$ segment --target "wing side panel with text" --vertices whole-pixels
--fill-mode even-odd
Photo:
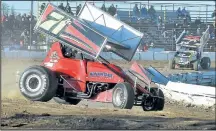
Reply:
[[[86,25],[85,23],[78,19],[74,17],[69,15],[55,6],[51,4],[48,4],[47,8],[45,10],[38,21],[35,27],[35,30],[37,30],[42,33],[44,33],[49,36],[63,43],[76,48],[84,53],[85,53],[95,58],[98,56],[103,47],[103,46],[106,42],[107,38],[98,33]]]
[[[92,28],[108,38],[107,41],[107,45],[111,45],[111,51],[120,56],[126,60],[130,61],[133,57],[139,45],[141,44],[143,36],[143,33],[142,33],[128,25],[124,23],[105,12],[91,4],[87,2],[86,2],[81,11],[79,12],[78,17],[86,22]]]

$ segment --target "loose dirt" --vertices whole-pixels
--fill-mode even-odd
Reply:
[[[2,59],[1,86],[1,102],[2,106],[1,109],[1,128],[4,129],[156,129],[216,129],[215,124],[215,111],[211,109],[205,109],[193,107],[188,107],[166,99],[165,107],[163,111],[144,112],[141,107],[134,106],[132,110],[121,110],[113,108],[112,104],[93,102],[84,100],[76,106],[70,105],[61,105],[56,103],[52,100],[46,103],[40,102],[34,102],[27,100],[20,94],[17,83],[16,74],[23,71],[28,67],[35,64],[39,65],[43,60],[18,59]],[[191,70],[168,70],[168,61],[137,61],[145,67],[152,65],[165,74],[174,73],[193,71]],[[115,63],[128,69],[131,63],[115,61],[112,61]],[[214,62],[212,67],[215,68]]]

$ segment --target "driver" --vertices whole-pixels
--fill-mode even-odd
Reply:
[[[62,44],[62,52],[64,56],[64,57],[68,58],[77,59],[83,60],[83,59],[91,61],[94,61],[94,59],[91,59],[93,58],[87,55],[82,54],[84,53],[79,52],[76,50],[68,46]]]
[[[78,52],[77,50],[70,48],[72,47],[67,47],[66,45],[65,54],[64,52],[65,57],[69,58],[78,59],[82,59],[83,58],[82,53]]]

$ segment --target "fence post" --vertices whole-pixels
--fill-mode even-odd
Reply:
[[[33,29],[33,24],[32,26],[33,20],[33,4],[34,4],[32,0],[31,3],[31,15],[30,28],[30,52],[32,49],[31,50],[32,46],[32,37],[33,31],[32,33]]]
[[[174,49],[173,50],[174,39],[174,29],[172,29],[172,52]]]
[[[161,11],[162,13],[162,9],[163,5],[161,5]]]
[[[199,7],[199,16],[200,18],[201,7]]]
[[[141,17],[141,10],[142,6],[141,8],[141,2],[139,3],[140,5],[140,11],[139,12]]]
[[[47,53],[50,48],[49,39],[49,38],[50,37],[46,36],[46,43],[47,49],[46,47],[46,51]]]
[[[206,24],[207,26],[207,22],[208,10],[208,5],[206,5]]]
[[[165,5],[164,14],[164,23],[166,23],[166,7]]]
[[[131,3],[128,4],[130,4],[129,15],[130,23],[131,21]]]
[[[37,2],[38,9],[37,14],[37,18],[39,18],[40,14],[40,1]]]
[[[141,52],[137,53],[139,54],[139,60],[141,60]]]
[[[167,60],[169,60],[169,53],[171,52],[167,52]]]
[[[173,12],[175,12],[174,5],[173,3]]]

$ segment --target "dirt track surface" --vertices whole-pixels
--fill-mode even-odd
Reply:
[[[141,107],[134,106],[132,110],[124,110],[114,109],[111,104],[99,103],[87,101],[83,101],[76,106],[66,105],[61,105],[56,103],[52,101],[46,103],[38,102],[32,102],[27,100],[20,94],[16,80],[16,75],[17,71],[21,72],[30,65],[39,64],[41,63],[41,60],[22,60],[2,59],[2,67],[1,96],[2,94],[1,127],[3,129],[216,129],[215,124],[215,111],[211,109],[204,109],[192,107],[183,106],[175,103],[171,103],[168,99],[165,105],[164,111],[152,112],[144,112]],[[171,73],[187,72],[191,70],[182,70],[168,71],[167,66],[168,62],[160,62],[158,61],[154,62],[146,61],[144,62],[137,62],[146,67],[150,65],[154,66],[162,72],[167,74]],[[122,65],[127,68],[131,64],[127,64],[124,62],[117,62],[120,66]]]

